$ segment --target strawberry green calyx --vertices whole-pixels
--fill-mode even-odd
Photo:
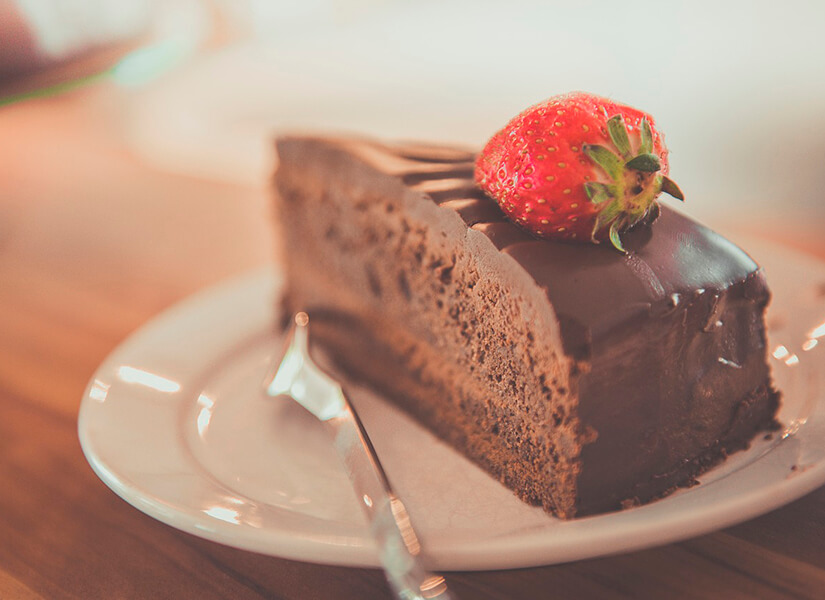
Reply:
[[[582,151],[603,170],[610,183],[590,181],[584,183],[585,193],[592,203],[599,206],[591,235],[592,241],[598,243],[598,238],[605,229],[613,247],[625,253],[619,234],[643,220],[655,218],[658,213],[658,206],[655,200],[662,191],[682,201],[684,196],[678,186],[671,179],[660,173],[662,166],[660,159],[653,151],[653,135],[647,119],[643,119],[639,131],[637,150],[634,154],[627,128],[621,114],[610,118],[607,123],[607,130],[616,152],[604,146],[588,144],[582,145]]]
[[[610,239],[615,248],[622,249],[622,231],[643,220],[650,222],[657,209],[656,198],[662,191],[681,198],[679,187],[667,178],[669,171],[668,150],[652,116],[638,109],[584,92],[573,92],[552,97],[521,112],[488,140],[476,161],[474,175],[479,188],[495,200],[507,218],[536,237],[560,242],[590,244]]]

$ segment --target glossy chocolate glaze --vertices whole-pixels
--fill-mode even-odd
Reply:
[[[649,500],[694,481],[694,477],[732,451],[745,447],[758,431],[773,427],[779,397],[771,388],[766,358],[763,314],[770,295],[760,268],[746,253],[721,236],[665,205],[658,219],[623,234],[626,256],[607,245],[561,243],[538,239],[507,220],[495,202],[474,186],[472,177],[474,154],[459,150],[409,146],[393,148],[352,140],[317,143],[335,144],[375,166],[381,177],[395,177],[430,201],[456,212],[467,226],[484,234],[499,251],[513,258],[545,292],[559,321],[564,352],[580,361],[581,375],[577,377],[578,412],[583,428],[595,433],[595,441],[582,446],[577,508],[578,515],[606,511]]]
[[[412,172],[401,176],[404,182],[413,186],[443,178],[451,179],[451,188],[427,192],[427,196],[438,204],[456,211],[468,226],[485,233],[498,249],[514,258],[546,292],[561,322],[566,351],[578,357],[588,356],[593,343],[609,333],[615,324],[631,318],[645,319],[659,307],[673,303],[674,294],[681,296],[702,288],[712,294],[747,278],[758,271],[758,265],[744,252],[719,234],[664,205],[655,224],[642,224],[623,235],[623,242],[629,253],[622,255],[607,244],[573,244],[539,239],[508,220],[495,201],[474,186],[471,162],[462,167],[454,167],[437,172]],[[754,280],[755,295],[767,293],[763,280]],[[463,158],[472,160],[472,154]]]

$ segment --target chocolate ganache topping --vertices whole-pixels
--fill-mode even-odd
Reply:
[[[653,314],[666,312],[674,303],[685,301],[698,289],[712,297],[745,279],[751,296],[768,295],[763,279],[751,276],[760,269],[750,256],[720,235],[664,204],[656,221],[639,224],[622,236],[627,254],[618,253],[608,244],[574,244],[537,238],[508,220],[495,201],[476,187],[473,181],[474,154],[456,152],[429,161],[443,162],[443,168],[409,172],[400,176],[404,183],[422,191],[435,203],[455,211],[468,226],[485,234],[496,247],[519,263],[546,292],[560,320],[565,351],[579,358],[588,356],[592,344],[597,344],[612,333],[617,322],[626,325],[635,316],[642,320]],[[402,156],[416,161],[417,156],[412,149]]]

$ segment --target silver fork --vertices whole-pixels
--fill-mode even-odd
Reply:
[[[398,597],[404,600],[453,600],[444,578],[427,570],[422,564],[421,546],[404,505],[393,490],[364,427],[340,384],[313,362],[308,351],[309,317],[305,312],[295,314],[282,361],[266,383],[266,392],[270,397],[286,396],[292,398],[316,417],[329,433],[349,475],[354,490],[369,522],[371,532],[378,545],[380,559],[389,583]]]

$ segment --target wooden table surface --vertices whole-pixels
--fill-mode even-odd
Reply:
[[[151,519],[121,500],[96,477],[82,455],[75,429],[78,409],[85,386],[98,365],[115,346],[149,318],[201,288],[270,260],[271,246],[265,191],[199,180],[153,170],[130,153],[120,134],[119,92],[104,86],[0,108],[0,415],[0,599],[58,598],[95,599],[168,598],[374,599],[391,597],[381,571],[313,565],[240,551],[188,535]],[[448,573],[446,579],[461,599],[757,598],[762,599],[825,598],[825,487],[751,522],[676,544],[617,556],[515,571]],[[807,249],[825,258],[824,241]]]

